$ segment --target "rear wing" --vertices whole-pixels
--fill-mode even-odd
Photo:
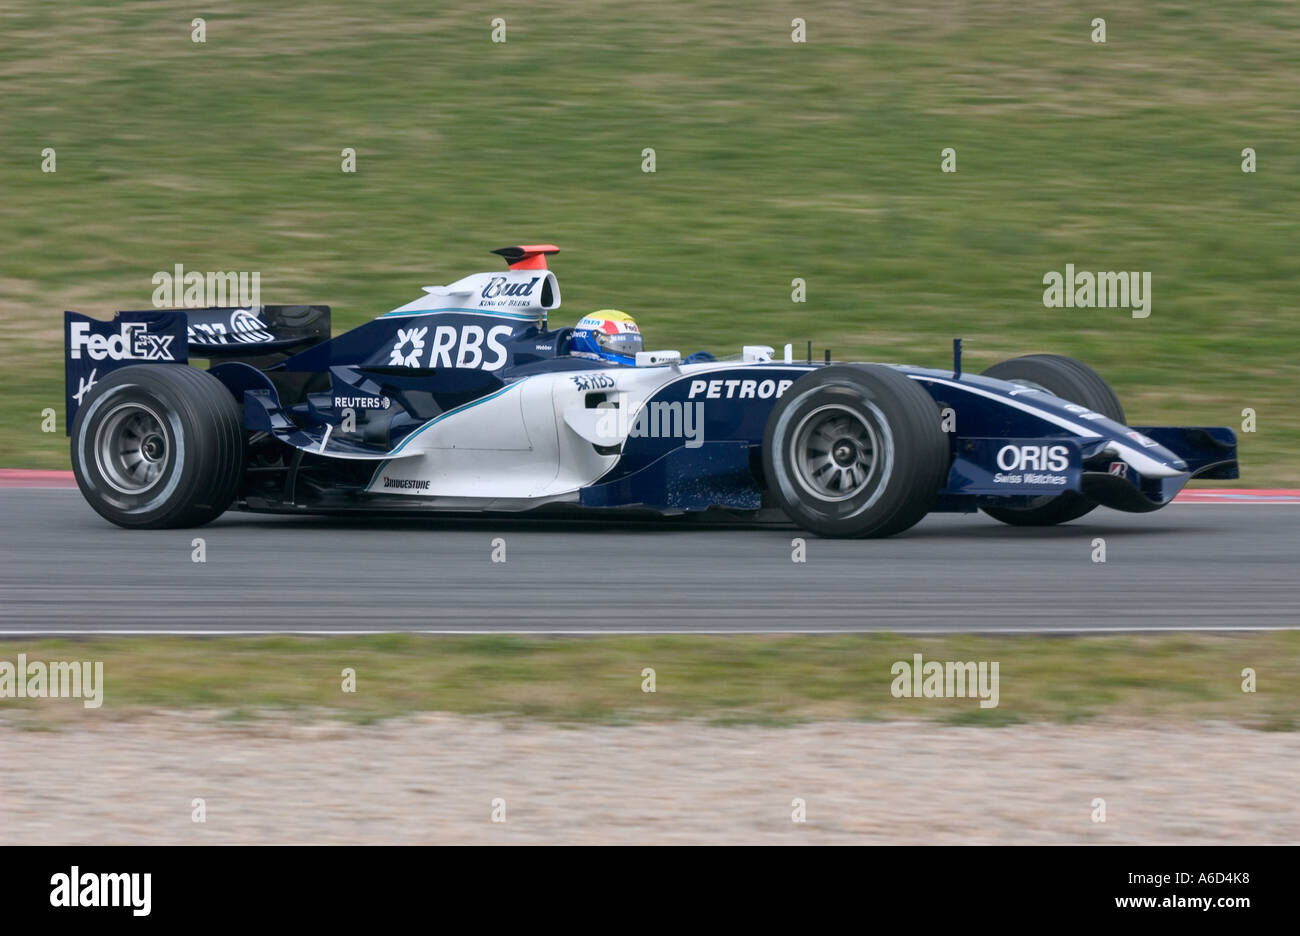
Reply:
[[[286,355],[330,339],[330,308],[326,306],[270,306],[193,308],[118,311],[110,322],[65,310],[65,382],[66,430],[69,434],[76,411],[87,392],[104,376],[121,367],[141,363],[188,364],[190,357],[225,359]]]

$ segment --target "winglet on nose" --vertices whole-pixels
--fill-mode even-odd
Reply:
[[[520,270],[547,269],[546,255],[559,253],[558,246],[547,244],[542,245],[527,245],[506,247],[494,250],[491,252],[503,256],[507,261],[511,270]]]

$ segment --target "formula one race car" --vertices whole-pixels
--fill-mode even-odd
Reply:
[[[549,329],[548,314],[560,305],[560,290],[545,260],[556,246],[503,247],[509,271],[473,274],[333,338],[325,305],[120,311],[111,323],[65,312],[67,408],[73,467],[80,489],[95,511],[123,527],[150,528],[202,525],[231,508],[264,512],[525,511],[558,505],[608,512],[625,508],[667,514],[723,509],[732,517],[778,508],[799,526],[827,536],[886,536],[906,530],[931,511],[982,511],[1009,524],[1037,526],[1072,521],[1099,505],[1141,513],[1167,504],[1191,477],[1237,478],[1236,435],[1228,428],[1128,427],[1118,398],[1093,370],[1069,358],[1044,353],[1013,358],[974,376],[961,373],[959,341],[952,371],[888,364],[795,360],[791,347],[749,346],[732,359],[644,350],[632,319],[612,310],[584,317],[575,328]],[[208,359],[208,370],[187,366],[191,358]]]

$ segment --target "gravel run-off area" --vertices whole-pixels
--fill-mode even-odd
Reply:
[[[78,721],[51,731],[24,730],[12,721],[0,722],[0,843],[430,843],[1300,843],[1300,733],[1258,731],[1222,723],[1191,722],[1154,726],[1135,723],[1025,724],[996,728],[946,726],[912,722],[828,722],[789,727],[721,726],[686,721],[618,726],[560,726],[530,721],[426,714],[365,725],[277,716],[235,722],[205,711],[183,711],[106,721]],[[203,799],[207,821],[193,822],[194,799]],[[806,822],[792,822],[795,798],[803,800]],[[1105,822],[1093,821],[1096,798],[1105,799]],[[492,821],[496,799],[504,800],[504,822]]]

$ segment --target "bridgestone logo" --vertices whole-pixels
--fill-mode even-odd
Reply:
[[[431,482],[428,480],[404,479],[395,479],[384,476],[382,480],[384,489],[405,489],[428,490]]]

